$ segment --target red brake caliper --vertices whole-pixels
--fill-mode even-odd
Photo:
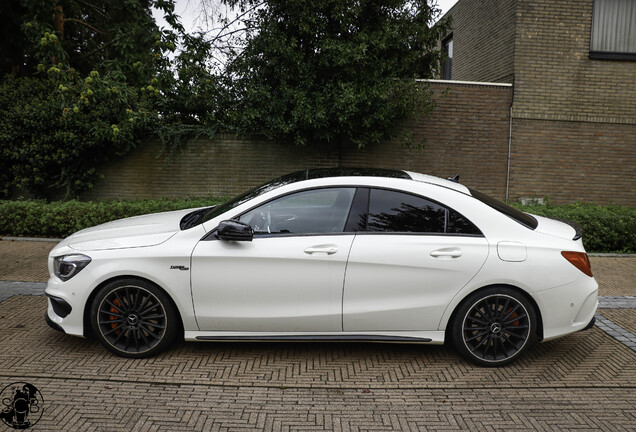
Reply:
[[[121,302],[117,299],[116,298],[113,302],[114,305],[120,308],[122,307]],[[117,320],[117,317],[113,315],[109,315],[109,320],[113,321]],[[115,313],[119,312],[116,308],[111,306],[110,311],[110,312]],[[117,327],[117,323],[113,323],[112,322],[111,327],[113,329]],[[119,335],[119,334],[121,330],[115,330],[114,334]]]
[[[518,317],[518,316],[517,312],[514,312],[509,318],[513,319]],[[517,326],[521,325],[520,324],[519,320],[512,322],[512,325]],[[509,314],[512,310],[512,308],[511,308],[506,311],[506,314]]]

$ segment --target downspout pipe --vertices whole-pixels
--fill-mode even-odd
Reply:
[[[505,200],[508,201],[509,199],[509,187],[510,181],[511,159],[511,148],[512,132],[513,112],[512,105],[512,101],[511,101],[509,117],[509,128],[508,147],[507,164],[506,183],[506,187]],[[514,89],[513,92],[514,95]]]

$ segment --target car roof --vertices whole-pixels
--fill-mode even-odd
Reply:
[[[468,188],[456,182],[437,177],[404,170],[373,168],[320,168],[318,169],[310,169],[294,172],[281,177],[280,180],[282,184],[289,184],[304,180],[334,177],[379,177],[405,179],[431,184],[451,189],[470,195]]]

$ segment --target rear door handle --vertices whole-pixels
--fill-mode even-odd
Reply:
[[[452,258],[457,258],[462,256],[462,250],[457,248],[444,248],[446,249],[442,249],[436,250],[430,253],[431,256],[437,258],[441,258],[445,257]]]
[[[317,254],[321,253],[329,255],[335,254],[338,250],[336,246],[330,245],[326,245],[328,246],[317,246],[309,247],[304,250],[305,253],[310,254]]]

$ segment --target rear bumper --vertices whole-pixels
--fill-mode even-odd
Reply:
[[[598,285],[594,278],[583,275],[572,283],[538,293],[536,299],[542,313],[544,333],[543,341],[547,341],[589,328],[594,325],[594,318],[598,305]]]
[[[580,331],[585,331],[590,329],[594,326],[596,319],[594,316],[592,319],[585,328],[584,328]]]

